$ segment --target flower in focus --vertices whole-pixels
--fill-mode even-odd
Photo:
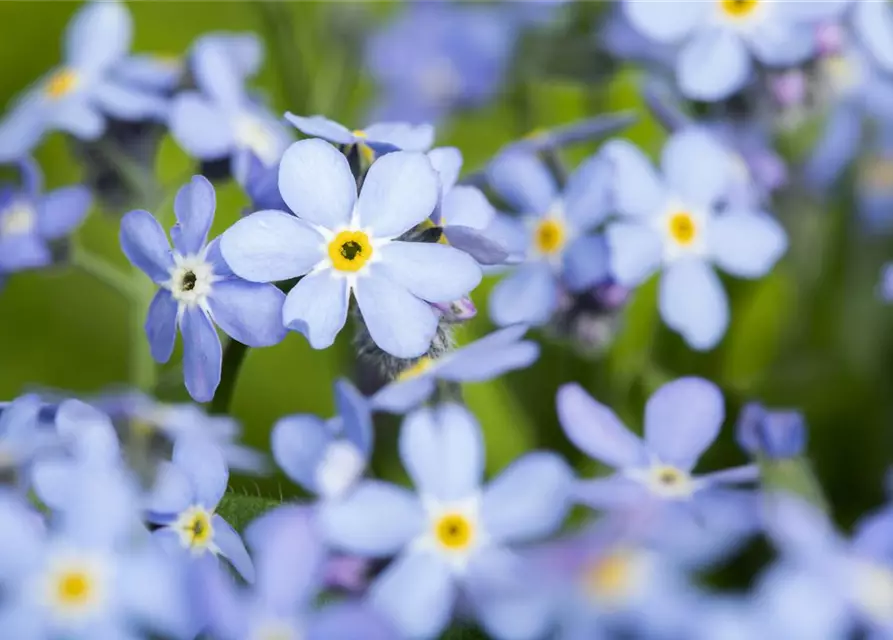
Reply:
[[[167,362],[172,354],[178,325],[183,335],[185,384],[191,396],[199,402],[210,401],[220,381],[222,350],[215,324],[233,339],[252,347],[270,346],[281,341],[285,335],[280,319],[284,295],[274,286],[249,282],[235,276],[221,257],[217,241],[206,242],[216,208],[216,197],[213,186],[203,176],[195,176],[190,183],[181,188],[177,194],[174,207],[178,222],[172,229],[173,251],[163,230],[152,214],[143,210],[131,211],[122,218],[120,238],[122,249],[132,264],[144,272],[160,287],[149,308],[146,329],[153,357],[158,362]]]
[[[358,198],[356,182],[345,157],[326,141],[313,139],[296,142],[283,154],[278,185],[286,203],[296,215],[270,210],[257,212],[241,220],[223,234],[220,245],[225,259],[236,274],[253,282],[272,282],[303,276],[288,295],[282,313],[284,325],[305,335],[314,349],[329,347],[346,322],[350,298],[355,295],[363,321],[375,343],[384,351],[401,358],[417,357],[426,352],[437,330],[438,316],[429,303],[448,303],[467,295],[482,279],[480,268],[468,254],[441,244],[398,241],[399,236],[425,220],[437,205],[438,177],[425,155],[414,152],[393,152],[372,163]]]
[[[396,379],[386,385],[369,399],[373,408],[396,413],[404,413],[418,406],[430,398],[440,380],[451,382],[480,382],[492,379],[510,371],[527,367],[535,361],[539,354],[538,344],[522,339],[527,330],[527,326],[513,326],[495,332],[436,359],[424,356],[397,375]]]
[[[79,186],[64,187],[47,193],[42,193],[42,175],[38,166],[33,160],[28,159],[19,163],[22,179],[22,187],[0,185],[0,278],[7,274],[26,269],[45,267],[51,264],[53,260],[51,243],[66,237],[81,223],[88,213],[91,203],[90,193],[85,187]]]
[[[166,102],[163,97],[116,80],[110,72],[128,53],[132,38],[132,20],[127,8],[120,2],[88,2],[76,12],[66,30],[63,46],[64,61],[25,92],[12,106],[10,112],[0,124],[0,161],[11,161],[26,156],[38,143],[45,133],[55,130],[65,131],[80,139],[95,140],[106,130],[106,116],[128,121],[164,117]]]
[[[767,274],[787,248],[787,237],[783,228],[769,215],[729,199],[734,168],[729,152],[707,133],[698,129],[687,129],[673,135],[664,146],[661,161],[663,177],[658,176],[645,156],[630,143],[618,140],[607,143],[602,152],[614,165],[614,200],[621,219],[606,226],[612,273],[620,285],[636,287],[663,266],[659,297],[660,315],[669,327],[680,333],[691,347],[701,350],[711,349],[723,338],[729,322],[728,299],[712,263],[731,274],[746,278],[756,278]],[[721,213],[716,210],[720,204],[727,204]]]
[[[396,150],[425,152],[432,147],[435,134],[434,128],[428,124],[413,125],[401,122],[384,122],[371,125],[362,129],[352,130],[335,121],[320,115],[316,115],[307,117],[286,113],[285,118],[306,136],[325,140],[334,144],[348,146],[357,145],[370,163],[374,156]]]
[[[486,487],[482,487],[484,452],[480,427],[466,409],[454,404],[443,404],[434,409],[421,409],[407,417],[400,432],[400,456],[419,494],[381,481],[366,480],[341,500],[323,503],[319,509],[320,525],[325,540],[335,548],[366,557],[396,557],[370,586],[368,597],[371,605],[389,617],[406,637],[434,638],[447,626],[460,588],[472,594],[513,584],[519,566],[510,546],[546,537],[560,527],[568,508],[567,491],[571,481],[571,470],[556,454],[533,452],[516,461]]]
[[[793,410],[775,411],[767,409],[758,403],[749,403],[742,409],[736,429],[737,440],[742,449],[752,456],[760,455],[772,459],[785,459],[800,456],[804,449],[806,440],[806,423],[801,413]]]
[[[518,266],[493,289],[489,302],[490,316],[496,324],[502,326],[519,323],[541,325],[546,323],[558,307],[560,290],[564,287],[573,292],[589,288],[608,276],[608,257],[604,236],[588,233],[607,217],[611,172],[600,154],[592,156],[581,164],[571,176],[562,194],[558,192],[554,179],[542,161],[532,154],[508,150],[499,155],[488,168],[488,179],[495,192],[520,214],[520,219],[504,216],[500,218],[498,234],[506,242],[510,261],[519,262]]]
[[[177,557],[187,557],[200,562],[219,556],[226,558],[246,581],[252,582],[254,578],[254,566],[238,533],[215,511],[226,490],[229,474],[221,452],[210,443],[192,439],[184,439],[175,443],[172,462],[161,465],[155,487],[146,500],[146,517],[149,522],[161,526],[152,534],[167,551]]]
[[[335,385],[335,397],[338,415],[326,422],[312,415],[293,415],[282,418],[274,425],[271,435],[273,457],[277,463],[294,482],[325,499],[337,499],[354,486],[364,472],[372,452],[373,434],[371,414],[367,402],[347,380],[340,380]]]

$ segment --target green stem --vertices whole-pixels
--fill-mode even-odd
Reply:
[[[130,281],[133,292],[129,310],[130,338],[129,352],[130,358],[130,381],[133,386],[146,393],[154,393],[157,379],[157,371],[155,362],[151,354],[150,345],[145,330],[145,324],[151,302],[154,296],[154,288],[151,281],[140,270],[134,268]]]
[[[97,256],[77,245],[73,245],[70,260],[71,265],[81,270],[117,292],[128,300],[133,299],[132,280],[128,275],[104,259]]]
[[[209,414],[224,414],[228,412],[235,389],[240,369],[248,352],[249,347],[235,340],[230,339],[224,350],[222,363],[221,380],[209,408]]]

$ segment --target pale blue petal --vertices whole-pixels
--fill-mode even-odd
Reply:
[[[493,345],[488,348],[473,349],[465,348],[458,351],[436,371],[437,376],[445,380],[461,382],[480,382],[490,380],[500,376],[510,371],[526,368],[536,361],[539,355],[539,345],[529,341],[522,341],[505,344]]]
[[[436,387],[436,379],[431,375],[422,374],[416,377],[403,381],[395,381],[386,385],[372,396],[370,400],[375,409],[392,413],[404,413],[421,404],[432,395]]]
[[[327,606],[315,614],[312,620],[308,624],[307,636],[312,639],[331,640],[355,640],[359,638],[366,640],[394,640],[397,636],[396,631],[383,615],[365,604],[346,601],[342,601]]]
[[[92,73],[98,73],[105,70],[129,51],[132,38],[132,19],[125,4],[117,2],[92,2],[84,5],[79,9],[66,28],[64,40],[64,56],[66,63],[79,70]]]
[[[503,264],[509,256],[504,246],[491,239],[480,230],[470,227],[451,225],[444,229],[444,233],[450,245],[468,254],[481,265],[496,265]]]
[[[30,469],[30,478],[31,488],[42,503],[51,509],[55,510],[64,509],[71,496],[70,483],[75,463],[70,460],[59,458],[40,458],[34,461]]]
[[[497,284],[493,289],[490,296],[489,307],[490,316],[496,325],[503,326],[521,323],[536,325],[543,325],[550,319],[558,304],[558,293],[556,279],[550,266],[543,262],[523,264]]]
[[[0,273],[18,271],[24,269],[37,268],[49,265],[52,261],[52,254],[46,243],[41,239],[33,235],[17,235],[0,238]]]
[[[42,98],[40,89],[32,89],[12,104],[4,118],[0,122],[0,162],[13,162],[28,155],[38,143],[47,129],[47,107]]]
[[[144,501],[144,507],[148,513],[147,517],[149,521],[158,524],[169,524],[175,520],[177,516],[192,504],[195,499],[195,490],[190,480],[187,470],[171,462],[163,461],[158,466],[154,482]]]
[[[614,205],[619,215],[632,216],[656,216],[661,213],[668,197],[666,190],[651,161],[634,145],[624,140],[614,139],[604,145],[602,152],[613,168],[614,191],[613,196]]]
[[[177,316],[178,304],[168,289],[158,289],[150,304],[145,324],[145,329],[153,359],[160,363],[166,363],[170,358],[174,348],[177,326]]]
[[[775,492],[766,496],[766,502],[764,506],[764,524],[769,538],[781,552],[793,558],[816,559],[825,556],[841,545],[841,540],[827,516],[817,507],[807,502],[802,498],[793,494],[781,492]]]
[[[296,215],[311,223],[333,230],[345,225],[349,222],[357,197],[356,181],[352,174],[346,157],[329,143],[319,139],[309,139],[293,143],[284,153],[279,167],[279,187],[283,200]]]
[[[396,237],[426,219],[435,209],[439,196],[438,175],[425,155],[417,152],[401,152],[389,153],[373,163],[364,181],[357,205],[360,227],[370,227],[375,237]]]
[[[588,235],[579,237],[568,246],[563,255],[563,280],[570,291],[576,292],[585,290],[607,279],[610,273],[609,262],[609,252],[606,239],[603,235]]]
[[[69,133],[82,140],[92,141],[97,139],[105,131],[106,123],[104,116],[91,104],[79,96],[68,100],[49,112],[49,123],[59,130]]]
[[[220,381],[222,361],[222,350],[220,341],[215,328],[207,314],[197,307],[185,309],[180,321],[180,326],[183,339],[183,367],[185,383],[191,397],[198,402],[207,402],[212,399]]]
[[[811,186],[828,187],[837,179],[856,156],[862,139],[863,120],[861,111],[850,103],[841,103],[831,114],[825,126],[824,133],[814,147],[804,168],[804,175]]]
[[[416,358],[426,353],[436,332],[438,321],[437,315],[429,305],[413,295],[407,289],[385,278],[373,274],[359,279],[354,292],[363,320],[374,342],[382,349],[390,354],[400,358]]]
[[[708,13],[712,8],[709,3],[701,2],[673,2],[645,0],[623,0],[623,7],[626,16],[634,27],[643,34],[659,42],[666,43],[674,43],[678,42],[687,36],[706,19]]]
[[[646,402],[644,425],[645,440],[650,451],[658,456],[661,461],[687,471],[692,469],[703,452],[715,441],[725,417],[724,399],[721,390],[713,383],[701,378],[687,377],[664,384]]]
[[[611,162],[602,153],[591,156],[581,163],[569,178],[562,196],[567,219],[577,231],[586,231],[602,223],[611,211],[611,201],[614,184],[614,174]]]
[[[868,50],[880,67],[889,72],[893,73],[893,13],[888,4],[881,2],[863,2],[856,2],[852,12],[853,27],[858,41]]]
[[[146,210],[134,210],[124,215],[121,221],[120,234],[120,242],[123,251],[132,264],[148,275],[154,282],[159,283],[165,282],[170,279],[170,271],[173,267],[173,260],[167,236],[157,220]]]
[[[727,196],[731,185],[730,165],[730,151],[722,146],[717,139],[704,130],[693,128],[689,128],[673,135],[663,147],[661,165],[668,187],[681,198],[686,206],[711,207]]]
[[[496,213],[494,208],[478,187],[460,185],[452,188],[446,193],[441,204],[440,213],[440,224],[447,227],[462,226],[480,230],[484,230],[490,225]]]
[[[478,618],[487,632],[500,640],[536,640],[549,637],[549,632],[554,622],[554,609],[553,602],[548,593],[538,585],[534,584],[528,587],[500,593],[482,594],[475,597],[474,604]],[[587,640],[596,640],[594,637]]]
[[[611,272],[619,284],[626,287],[635,287],[647,280],[660,266],[663,255],[663,245],[661,236],[652,226],[638,223],[616,222],[606,226],[605,237],[609,250]]]
[[[167,118],[170,104],[169,100],[159,95],[142,90],[133,88],[107,79],[92,90],[92,98],[103,113],[111,117],[126,121],[157,120],[163,120]]]
[[[214,322],[230,337],[250,347],[265,347],[277,344],[285,338],[287,331],[283,323],[283,309],[285,294],[274,285],[249,282],[234,278],[213,283],[211,293],[207,300]]]
[[[200,38],[195,44],[191,53],[191,66],[196,86],[215,103],[227,111],[232,112],[236,111],[245,100],[244,91],[242,84],[243,78],[234,62],[233,58],[224,41],[216,38]]]
[[[450,568],[440,556],[431,553],[411,552],[396,559],[376,580],[370,588],[368,596],[373,606],[389,618],[405,638],[432,639],[438,636],[448,625],[456,597],[457,591]]]
[[[233,130],[226,115],[219,107],[197,92],[187,91],[179,94],[172,102],[168,124],[172,137],[190,155],[203,160],[212,160],[227,157],[235,145]]]
[[[198,175],[192,178],[190,182],[179,189],[175,197],[174,209],[178,223],[171,229],[171,237],[177,251],[183,255],[197,255],[207,242],[208,233],[213,222],[216,205],[216,193],[210,182],[204,176]]]
[[[530,542],[552,534],[560,527],[569,510],[573,472],[562,458],[552,452],[532,452],[512,463],[484,489],[481,510],[482,525],[496,543]]]
[[[90,191],[84,186],[73,186],[57,189],[48,193],[42,197],[39,204],[37,226],[39,234],[45,239],[54,240],[67,236],[73,230],[85,219],[91,206],[92,198]]]
[[[765,65],[776,67],[788,67],[802,63],[815,53],[817,46],[817,39],[814,28],[803,24],[794,24],[784,21],[778,17],[761,23],[760,27],[747,34],[747,40],[754,57]]]
[[[458,180],[463,161],[463,158],[460,150],[454,147],[441,147],[429,151],[427,155],[433,167],[438,173],[441,189],[440,193],[444,196],[451,191]]]
[[[727,28],[702,30],[683,47],[677,58],[676,67],[677,81],[681,92],[688,98],[705,101],[717,101],[728,97],[744,87],[750,78],[752,70],[752,66],[749,54],[740,36],[733,30]]]
[[[219,515],[215,514],[212,518],[213,539],[220,551],[220,555],[226,558],[248,583],[253,583],[255,579],[255,572],[253,563],[239,534]]]
[[[754,464],[733,467],[719,471],[713,472],[698,476],[699,481],[709,485],[713,485],[717,484],[722,485],[726,484],[730,485],[751,483],[759,480],[760,472],[758,465]]]
[[[534,214],[545,214],[558,196],[554,179],[544,164],[534,154],[511,150],[500,153],[489,165],[487,171],[487,180],[500,197],[519,212]]]
[[[714,263],[722,269],[735,276],[746,278],[758,278],[767,274],[786,251],[788,244],[786,232],[777,221],[768,214],[743,212],[730,212],[718,216],[711,220],[708,230],[708,245]]]
[[[893,509],[886,507],[880,511],[872,513],[864,517],[858,522],[854,531],[852,544],[854,549],[859,553],[864,554],[873,559],[888,563],[893,559]]]
[[[378,142],[388,144],[405,151],[423,152],[428,151],[433,144],[435,133],[434,127],[429,124],[412,125],[407,123],[393,122],[383,122],[371,125],[363,130],[371,143]]]
[[[317,492],[316,471],[333,436],[323,421],[312,415],[297,415],[283,418],[275,424],[271,433],[271,446],[273,457],[289,478],[311,492]]]
[[[323,349],[331,346],[346,322],[350,293],[347,280],[334,274],[333,270],[327,269],[306,275],[296,284],[286,297],[281,317],[285,326],[304,335],[314,349]]]
[[[334,388],[337,411],[341,419],[341,434],[352,443],[366,456],[371,454],[374,437],[371,410],[368,400],[346,379],[340,379],[335,382]]]
[[[573,498],[578,502],[586,505],[594,509],[622,509],[632,507],[642,508],[650,498],[648,491],[642,483],[620,474],[605,477],[578,481],[572,488]]]
[[[417,297],[430,302],[451,302],[468,294],[479,284],[482,278],[481,269],[471,256],[452,247],[437,243],[427,243],[394,241],[386,244],[379,249],[380,261],[374,267],[376,277],[384,277],[403,287]]]
[[[364,481],[340,500],[324,502],[319,505],[319,523],[324,536],[329,543],[336,548],[365,557],[386,557],[395,554],[423,531],[426,525],[426,516],[416,495],[403,488],[379,481]]]
[[[338,144],[353,144],[357,139],[355,135],[345,127],[339,123],[323,116],[319,115],[304,117],[287,112],[284,117],[295,127],[304,134],[310,137],[319,138]]]
[[[222,452],[219,447],[208,438],[184,436],[177,439],[173,451],[172,459],[174,464],[185,471],[195,491],[195,498],[199,504],[209,509],[215,509],[222,498],[226,490],[229,477],[228,469]]]
[[[709,265],[702,261],[694,259],[685,259],[672,264],[665,270],[660,282],[659,303],[662,318],[670,328],[680,333],[691,347],[698,350],[709,350],[716,346],[725,334],[729,321],[729,306],[727,296],[717,275]]]
[[[220,236],[220,248],[223,258],[237,276],[253,282],[274,282],[288,279],[306,274],[325,257],[323,237],[302,220],[282,211],[265,210],[256,212],[238,221]]]

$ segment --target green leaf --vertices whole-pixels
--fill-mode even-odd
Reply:
[[[222,517],[238,532],[242,533],[247,525],[257,517],[281,504],[280,500],[241,494],[228,490],[221,501],[216,511]]]

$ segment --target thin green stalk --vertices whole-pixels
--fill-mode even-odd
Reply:
[[[70,264],[116,291],[128,300],[133,299],[132,282],[131,278],[124,272],[104,259],[77,245],[73,245],[70,260]]]
[[[224,350],[222,363],[221,380],[209,408],[209,414],[226,414],[229,409],[235,389],[240,369],[248,352],[249,347],[235,340],[230,339]]]

